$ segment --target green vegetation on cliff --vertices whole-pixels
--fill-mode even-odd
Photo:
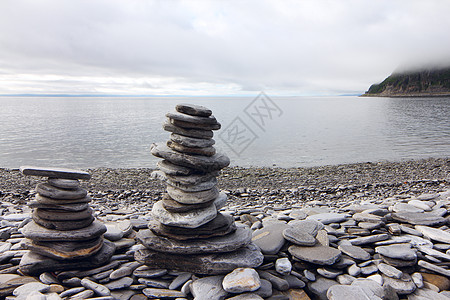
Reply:
[[[431,96],[450,95],[450,67],[445,68],[432,69],[416,71],[412,72],[394,73],[388,77],[382,82],[378,84],[373,84],[363,96],[385,96],[389,97],[402,96]]]

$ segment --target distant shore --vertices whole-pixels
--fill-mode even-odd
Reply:
[[[411,195],[444,191],[450,189],[450,157],[393,162],[359,163],[302,168],[285,168],[255,167],[247,168],[237,167],[225,168],[218,179],[220,189],[229,191],[229,204],[243,205],[247,202],[259,202],[263,204],[272,200],[279,204],[290,205],[300,201],[309,201],[313,200],[339,202],[360,197],[367,199],[385,198],[400,194],[406,194]],[[100,200],[115,203],[141,203],[144,198],[150,205],[161,198],[164,191],[165,185],[149,176],[154,169],[142,168],[137,169],[111,168],[87,169],[92,175],[92,179],[87,182],[83,182],[83,186],[89,190],[94,200]],[[33,197],[33,190],[39,179],[32,177],[25,177],[16,169],[0,169],[0,200],[15,203],[24,203]]]
[[[434,94],[418,93],[419,94],[414,93],[410,94],[406,94],[363,94],[358,97],[376,97],[395,98],[421,98],[440,97],[450,97],[450,93],[444,93],[440,94],[432,93]]]

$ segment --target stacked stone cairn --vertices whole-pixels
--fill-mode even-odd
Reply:
[[[30,251],[23,256],[20,263],[20,270],[27,274],[39,274],[46,271],[56,271],[88,268],[108,262],[115,250],[115,245],[104,240],[103,235],[106,231],[105,225],[94,218],[93,211],[89,206],[90,199],[86,190],[80,187],[79,180],[90,180],[90,174],[82,171],[54,168],[42,168],[25,166],[21,168],[21,172],[25,175],[48,177],[47,182],[37,183],[35,199],[28,204],[33,209],[32,220],[23,228],[22,232],[25,238],[22,242],[22,246]]]
[[[166,114],[168,121],[162,128],[172,133],[170,139],[166,144],[153,144],[150,151],[153,155],[164,159],[158,163],[159,170],[152,174],[167,184],[166,193],[161,200],[154,204],[152,210],[153,220],[148,224],[149,229],[138,231],[137,238],[146,247],[134,253],[136,260],[152,268],[160,268],[188,272],[200,275],[213,274],[226,274],[239,267],[252,268],[262,264],[263,256],[260,251],[251,241],[251,231],[247,225],[236,225],[232,216],[217,212],[226,204],[227,196],[217,188],[217,177],[221,169],[229,165],[229,158],[214,148],[213,130],[218,130],[221,126],[210,110],[202,106],[186,104],[176,105],[176,112]]]

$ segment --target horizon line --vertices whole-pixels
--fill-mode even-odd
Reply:
[[[221,95],[222,94],[216,95],[156,95],[136,94],[132,95],[120,94],[39,94],[31,93],[9,94],[0,94],[0,97],[85,97],[87,98],[92,97],[92,98],[96,97],[100,98],[101,97],[134,97],[138,98],[151,97],[188,97],[256,97],[260,92],[253,95],[243,94]],[[345,93],[343,94],[335,94],[321,95],[317,94],[313,95],[300,95],[302,94],[294,95],[280,95],[274,94],[272,95],[268,94],[272,97],[313,97],[346,96],[360,96],[362,93]]]

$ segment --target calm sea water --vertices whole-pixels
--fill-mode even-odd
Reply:
[[[208,106],[222,125],[222,130],[215,133],[216,146],[228,154],[234,166],[270,166],[291,167],[388,160],[395,161],[409,159],[450,156],[450,98],[369,98],[347,97],[272,97],[264,102],[245,97],[153,98],[73,98],[0,97],[0,167],[15,168],[24,165],[56,166],[78,168],[105,167],[154,167],[157,160],[149,152],[150,145],[154,142],[166,141],[170,135],[161,128],[165,118],[165,113],[173,110],[177,103],[193,103]]]

